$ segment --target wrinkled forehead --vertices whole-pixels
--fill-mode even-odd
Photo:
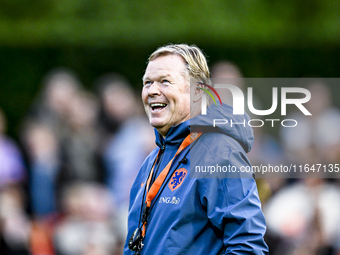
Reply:
[[[188,71],[184,60],[180,55],[174,54],[170,54],[166,55],[162,55],[155,58],[151,60],[148,64],[143,77],[143,80],[148,79],[152,79],[162,77],[171,77],[179,74],[186,75],[187,75]]]

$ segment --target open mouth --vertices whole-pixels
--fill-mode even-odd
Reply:
[[[150,104],[150,106],[153,112],[154,111],[159,111],[163,109],[167,106],[167,104],[161,103],[154,103]]]

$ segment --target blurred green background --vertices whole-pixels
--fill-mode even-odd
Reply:
[[[112,71],[121,73],[129,78],[137,90],[141,85],[141,80],[148,55],[159,46],[170,42],[196,44],[206,52],[210,64],[223,59],[231,60],[240,67],[245,77],[340,77],[340,2],[320,0],[246,0],[230,1],[214,0],[206,1],[202,0],[162,1],[150,0],[146,2],[132,0],[126,1],[110,0],[0,0],[0,106],[7,113],[9,128],[8,133],[16,138],[19,124],[41,87],[41,79],[52,68],[62,66],[73,69],[78,75],[85,87],[92,88],[93,81],[100,75]],[[334,95],[339,95],[340,88],[335,88]]]

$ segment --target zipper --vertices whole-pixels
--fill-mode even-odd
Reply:
[[[161,154],[159,158],[158,162],[156,162],[157,164],[156,168],[151,179],[150,186],[149,184],[149,189],[150,189],[153,183],[157,177],[157,175],[159,168],[161,164],[162,159],[164,154],[165,148],[165,143],[160,150]]]

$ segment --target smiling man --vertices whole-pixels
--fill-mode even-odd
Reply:
[[[266,228],[255,182],[250,173],[246,178],[228,178],[228,176],[218,176],[214,178],[189,178],[190,164],[195,165],[207,164],[225,166],[251,165],[246,156],[252,145],[253,133],[250,127],[234,129],[227,128],[213,129],[209,126],[206,116],[200,115],[202,95],[202,90],[196,88],[197,81],[207,83],[210,75],[205,57],[198,47],[182,44],[162,46],[151,55],[143,79],[142,100],[151,125],[155,128],[156,142],[158,146],[145,160],[131,189],[128,225],[128,235],[123,254],[202,254],[206,255],[225,254],[267,254],[268,250],[263,238]],[[208,114],[227,116],[237,121],[248,116],[232,117],[232,108],[226,105],[218,107],[214,105],[208,108]],[[197,128],[206,132],[202,133],[190,132],[190,123]],[[194,81],[195,86],[190,86],[190,81]]]
[[[170,54],[168,55],[160,56],[150,61],[145,72],[143,79],[144,87],[143,85],[142,98],[146,113],[152,126],[156,128],[161,135],[165,136],[170,128],[190,119],[190,91],[189,78],[186,73],[186,68],[184,59],[180,55]]]

